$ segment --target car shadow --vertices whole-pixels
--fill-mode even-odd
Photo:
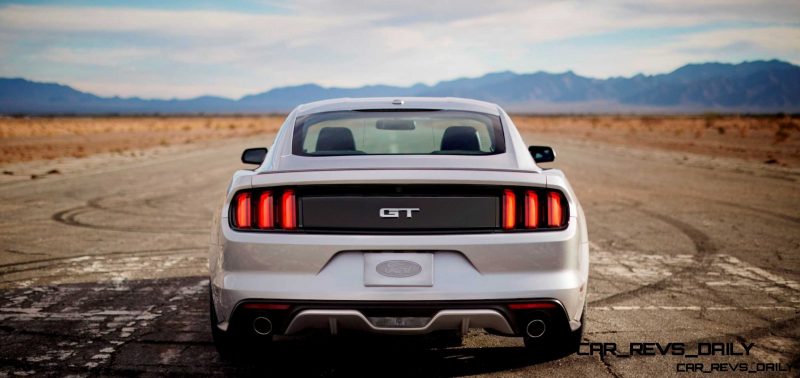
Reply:
[[[333,336],[316,334],[311,336],[276,340],[270,347],[261,349],[226,363],[238,373],[286,376],[411,376],[419,377],[458,376],[490,373],[527,367],[552,360],[559,356],[534,355],[523,347],[494,347],[476,348],[455,346],[450,336],[407,336],[345,335]]]

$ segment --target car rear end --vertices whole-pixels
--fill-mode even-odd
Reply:
[[[357,154],[325,151],[323,156],[311,156],[308,149],[297,150],[298,114],[290,115],[262,169],[238,172],[234,177],[211,237],[211,285],[216,332],[243,337],[297,334],[314,330],[335,333],[354,331],[394,334],[418,334],[444,330],[465,332],[470,328],[482,328],[497,334],[530,338],[563,337],[580,328],[588,275],[588,248],[586,230],[579,204],[561,171],[521,168],[513,151],[521,141],[502,111],[492,117],[502,132],[488,138],[502,138],[503,149],[498,149],[498,139],[486,151],[476,150],[456,139],[463,129],[451,132],[453,126],[446,122],[438,136],[433,132],[434,154],[374,154],[356,149],[369,144],[355,136],[353,146],[346,132],[336,131]],[[386,112],[359,119],[372,128],[399,133],[409,130],[420,131],[428,115],[424,110],[414,117]],[[469,122],[439,112],[433,119],[456,119],[457,127]],[[395,120],[415,119],[415,127]],[[324,127],[317,136],[316,146],[324,137]],[[419,138],[401,133],[403,138]]]

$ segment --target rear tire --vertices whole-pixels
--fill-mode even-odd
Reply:
[[[576,331],[570,331],[565,334],[561,333],[553,334],[546,334],[541,337],[536,338],[532,338],[526,335],[524,337],[524,342],[526,349],[538,356],[560,358],[568,356],[575,353],[579,350],[580,344],[582,340],[585,326],[585,319],[586,309],[585,305],[580,319],[581,325]]]
[[[217,326],[219,322],[217,317],[213,299],[213,295],[209,286],[209,296],[210,324],[213,342],[220,357],[224,360],[228,360],[247,359],[260,350],[262,350],[270,345],[272,340],[272,336],[261,336],[257,335],[253,332],[247,333],[251,329],[245,329],[238,332],[229,325],[228,330],[224,331]]]
[[[231,334],[218,328],[218,320],[213,300],[213,296],[209,286],[210,298],[209,304],[210,316],[210,327],[215,348],[222,359],[230,359],[237,355],[235,348],[235,343]]]

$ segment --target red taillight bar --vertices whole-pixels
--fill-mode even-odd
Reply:
[[[502,228],[507,230],[512,229],[516,226],[516,197],[514,192],[510,189],[505,189],[503,193],[503,209]]]
[[[296,206],[295,195],[294,190],[290,189],[285,189],[282,195],[281,206],[281,227],[286,230],[292,230],[296,229],[297,225],[296,218]]]
[[[537,193],[533,191],[526,191],[525,208],[525,227],[531,229],[537,228],[539,225],[539,202]]]
[[[564,216],[564,212],[562,206],[562,199],[560,194],[556,192],[548,192],[548,226],[553,227],[561,227],[563,224]]]
[[[251,196],[249,192],[244,192],[238,194],[236,198],[235,219],[235,225],[240,228],[251,228]]]
[[[274,227],[273,202],[272,196],[272,192],[266,191],[261,193],[259,197],[258,208],[258,228],[263,229],[270,229]]]

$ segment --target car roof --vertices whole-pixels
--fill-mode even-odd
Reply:
[[[302,116],[310,114],[335,111],[372,110],[400,110],[423,109],[472,111],[495,115],[499,115],[500,111],[498,105],[487,102],[469,99],[449,97],[382,97],[378,98],[339,98],[313,102],[301,105],[295,109],[297,116]]]

